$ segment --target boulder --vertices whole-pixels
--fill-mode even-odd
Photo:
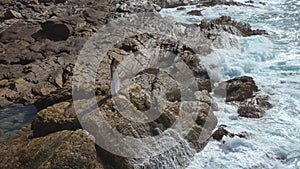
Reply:
[[[246,138],[248,137],[246,133],[235,134],[230,132],[227,130],[222,126],[221,126],[212,134],[212,138],[218,141],[221,141],[224,136],[228,136],[232,138],[236,136],[240,138]]]
[[[186,14],[191,15],[198,16],[202,16],[202,14],[200,10],[194,10],[190,11]]]
[[[246,76],[241,76],[243,77],[238,77],[221,83],[215,88],[214,93],[223,97],[225,97],[226,102],[237,101],[243,101],[254,96],[254,93],[258,91],[258,88],[255,83],[252,77]]]
[[[180,11],[181,10],[185,10],[187,8],[183,7],[178,7],[177,10]]]
[[[39,168],[59,168],[90,169],[103,169],[103,165],[99,162],[94,142],[90,138],[86,131],[80,130],[75,131],[62,131],[54,133],[44,137],[29,139],[22,139],[18,138],[5,143],[0,143],[0,155],[1,159],[0,164],[0,168],[20,168],[24,169]]]
[[[253,98],[248,99],[242,102],[239,106],[237,112],[240,116],[250,118],[259,118],[263,117],[267,110],[271,108],[272,108],[272,104],[268,101],[269,99],[269,97],[268,96],[264,96],[258,95]]]
[[[262,35],[267,35],[268,33],[264,30],[257,29],[255,30],[252,29],[250,24],[246,23],[239,22],[232,20],[230,16],[220,16],[222,17],[213,20],[209,22],[202,20],[200,25],[199,25],[201,29],[206,30],[217,30],[221,29],[232,34],[243,36],[247,36]]]
[[[33,132],[33,137],[39,137],[47,135],[51,133],[63,130],[76,130],[80,128],[81,128],[81,126],[77,118],[77,116],[73,106],[70,102],[61,102],[48,107],[38,112],[37,116],[34,118],[31,124],[31,128]]]

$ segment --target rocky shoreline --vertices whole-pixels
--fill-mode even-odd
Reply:
[[[1,16],[0,33],[0,108],[7,108],[17,104],[34,105],[38,109],[38,113],[29,126],[23,128],[19,135],[6,141],[0,142],[0,168],[107,168],[185,168],[196,153],[202,150],[210,139],[213,131],[217,125],[217,119],[212,111],[217,108],[209,92],[213,92],[227,101],[239,105],[238,112],[240,116],[254,118],[262,117],[272,106],[268,101],[268,97],[261,95],[252,77],[240,77],[220,83],[215,89],[207,71],[202,64],[201,57],[207,57],[212,50],[209,46],[220,43],[224,32],[240,36],[263,35],[268,33],[263,30],[252,30],[250,25],[233,21],[228,15],[211,21],[203,21],[198,25],[189,25],[179,24],[172,21],[159,23],[152,22],[163,29],[169,22],[176,31],[184,30],[183,39],[179,42],[175,39],[163,37],[157,34],[133,32],[135,36],[127,37],[112,47],[99,64],[102,70],[97,70],[95,98],[86,97],[81,100],[73,100],[72,93],[74,70],[77,58],[87,42],[94,34],[106,24],[115,19],[142,12],[151,12],[159,17],[158,11],[162,8],[171,8],[190,4],[185,1],[113,1],[105,0],[101,1],[49,0],[9,0],[0,2],[0,12]],[[110,125],[123,135],[138,139],[147,137],[152,138],[163,133],[171,136],[179,134],[180,143],[172,148],[157,155],[149,153],[149,158],[125,158],[112,153],[96,144],[104,136],[100,134],[103,128],[97,121],[99,113],[104,116]],[[163,108],[157,118],[153,122],[139,123],[128,119],[117,109],[109,95],[110,91],[109,80],[109,64],[112,56],[127,63],[127,67],[131,68],[132,81],[126,85],[126,90],[120,92],[123,97],[117,102],[134,105],[127,110],[135,116],[142,116],[154,105]],[[187,114],[185,121],[192,119],[193,122],[188,131],[171,128],[182,114]],[[195,3],[201,6],[228,5],[243,5],[232,1],[214,0],[205,4]],[[187,85],[184,78],[183,74],[190,75],[196,81],[192,84]],[[139,69],[132,60],[138,60],[142,66],[150,64],[154,68]],[[216,132],[212,138],[220,138],[230,132]],[[78,109],[91,110],[84,114],[78,115]],[[90,105],[90,99],[97,99],[96,105]],[[107,145],[118,141],[111,139]],[[89,83],[82,91],[89,90]],[[80,79],[85,79],[85,76],[75,76]],[[158,53],[151,53],[153,49],[157,49]],[[148,147],[140,144],[140,149]],[[97,105],[97,113],[93,112]],[[142,51],[150,56],[144,56]]]

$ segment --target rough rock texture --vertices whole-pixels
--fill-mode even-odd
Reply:
[[[238,103],[238,108],[237,112],[240,116],[244,117],[253,118],[260,118],[264,115],[266,110],[272,108],[272,104],[269,101],[269,97],[258,93],[258,88],[255,83],[252,77],[244,76],[240,77],[238,77],[221,83],[214,89],[214,93],[223,97],[225,97],[225,101],[228,102],[237,101]]]
[[[202,1],[202,2],[200,1],[198,6],[212,6],[221,5],[236,6],[247,6],[254,7],[251,5],[239,2],[237,2],[233,0],[210,0],[208,1]]]
[[[243,36],[263,35],[267,35],[268,34],[265,30],[255,29],[257,30],[252,30],[250,24],[246,23],[243,23],[232,20],[230,16],[220,16],[222,17],[213,20],[209,22],[204,20],[202,20],[200,25],[199,25],[201,29],[211,31],[215,30],[219,30],[221,29],[232,34]]]
[[[221,83],[216,87],[214,91],[216,95],[217,94],[220,95],[226,98],[226,102],[237,101],[243,101],[254,96],[254,93],[258,91],[258,88],[255,83],[252,77],[246,76],[241,76],[243,77],[238,77]]]
[[[81,128],[75,111],[71,103],[67,102],[61,102],[59,103],[54,105],[40,111],[35,119],[34,118],[31,124],[31,128],[33,132],[33,137],[37,137],[44,136],[50,133],[63,130],[75,130]]]
[[[36,138],[32,139],[20,138],[4,143],[0,143],[0,155],[1,159],[0,164],[0,168],[17,168],[21,169],[44,168],[58,168],[65,169],[69,168],[84,169],[92,169],[90,168],[100,169],[104,168],[98,160],[96,149],[94,143],[86,132],[82,130],[78,130],[76,131],[63,131],[54,133],[44,137]]]
[[[202,16],[202,14],[200,10],[191,10],[193,11],[189,11],[187,14],[189,15]]]
[[[29,133],[22,134],[17,138],[0,143],[0,168],[88,168],[92,169],[105,167],[122,168],[185,168],[196,152],[201,151],[207,143],[213,130],[217,124],[217,120],[212,111],[215,104],[208,92],[212,91],[211,80],[200,58],[206,56],[212,52],[211,45],[219,42],[209,38],[210,32],[204,31],[211,26],[200,30],[197,26],[179,24],[166,20],[159,22],[155,20],[149,25],[160,28],[162,32],[172,29],[182,36],[180,40],[149,33],[135,32],[136,36],[126,37],[111,49],[99,65],[101,69],[97,72],[95,97],[98,102],[92,106],[89,95],[85,95],[90,88],[88,84],[84,84],[81,91],[74,90],[73,92],[82,92],[82,100],[72,101],[72,82],[78,80],[72,78],[76,59],[89,38],[113,18],[124,16],[139,12],[151,12],[155,13],[163,7],[175,7],[199,2],[178,0],[174,1],[165,0],[141,1],[114,1],[104,0],[100,1],[68,0],[38,0],[26,1],[6,0],[0,2],[1,19],[0,30],[0,107],[6,107],[18,103],[35,105],[39,111],[37,116],[31,124]],[[178,136],[180,144],[154,157],[149,151],[149,158],[139,159],[129,159],[117,156],[97,146],[97,153],[93,141],[101,141],[108,133],[99,136],[99,132],[104,130],[97,119],[100,114],[104,116],[107,122],[121,134],[136,138],[151,138],[163,134],[170,136]],[[133,80],[125,85],[120,92],[120,97],[110,99],[109,66],[112,57],[118,58],[130,72],[120,71],[121,80],[129,76]],[[238,92],[229,87],[233,99],[246,99],[251,92],[243,88],[247,86],[243,82],[240,83]],[[238,27],[232,19],[224,18],[213,23],[217,36],[230,21],[230,28]],[[185,118],[182,128],[188,126],[190,130],[176,129],[172,128],[183,114]],[[90,125],[90,132],[94,137],[79,129],[84,125]],[[156,120],[148,122],[139,122],[134,120],[148,118]],[[112,138],[109,143],[117,148],[118,142]],[[77,109],[86,110],[80,114],[74,115]],[[146,149],[148,145],[140,144],[138,148]],[[88,52],[99,56],[98,50]],[[80,124],[78,118],[84,119],[86,123]],[[87,76],[78,76],[81,80],[85,80]],[[124,151],[129,151],[128,147],[124,146]],[[240,30],[245,29],[247,34],[248,26]],[[172,26],[166,27],[170,22]],[[80,106],[75,108],[75,104]]]
[[[222,139],[224,136],[228,136],[232,138],[236,136],[242,138],[247,138],[247,134],[245,133],[235,134],[228,131],[222,126],[220,127],[212,134],[212,138],[218,141],[222,141]]]
[[[269,98],[268,96],[264,96],[258,95],[254,97],[246,100],[242,102],[239,106],[238,111],[237,111],[239,115],[243,117],[254,118],[259,118],[263,117],[266,112],[265,111],[271,108],[273,108],[272,107],[271,103],[268,102]]]
[[[109,5],[109,1],[104,0],[100,2],[96,1],[86,2],[88,1],[25,1],[17,2],[13,0],[11,1],[5,1],[0,8],[0,12],[3,16],[0,26],[0,83],[4,85],[0,85],[0,96],[1,100],[0,107],[5,107],[14,103],[31,104],[40,99],[40,97],[48,95],[52,92],[60,89],[64,87],[71,76],[72,67],[80,50],[90,35],[108,21],[110,12],[116,10],[114,5]]]

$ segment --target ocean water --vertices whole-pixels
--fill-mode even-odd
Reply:
[[[249,134],[249,139],[233,138],[225,138],[226,142],[225,144],[212,140],[205,148],[202,152],[198,153],[190,164],[189,169],[197,169],[201,168],[208,169],[279,169],[300,169],[300,41],[300,1],[296,0],[264,0],[266,5],[259,4],[260,0],[254,0],[255,8],[251,7],[225,6],[205,7],[201,8],[203,16],[190,16],[186,14],[189,10],[198,9],[194,6],[188,6],[184,11],[178,11],[175,9],[163,9],[160,13],[166,16],[172,16],[176,21],[187,23],[198,23],[203,19],[210,20],[225,15],[230,15],[235,20],[250,23],[253,28],[265,29],[271,34],[267,36],[237,37],[238,43],[235,48],[227,47],[220,49],[216,49],[212,56],[218,60],[218,65],[222,70],[222,72],[215,71],[212,73],[219,73],[220,78],[224,80],[243,75],[248,75],[254,78],[262,93],[267,94],[271,97],[271,102],[274,106],[262,119],[249,119],[239,117],[236,112],[237,106],[226,104],[219,100],[220,111],[215,112],[220,124],[228,125],[227,129],[234,133],[238,133],[245,132]],[[240,2],[245,2],[242,0],[237,0]]]
[[[0,112],[0,141],[2,141],[10,138],[14,136],[19,132],[21,128],[30,123],[37,113],[35,106],[28,106],[18,105],[18,106],[11,108],[1,109]]]

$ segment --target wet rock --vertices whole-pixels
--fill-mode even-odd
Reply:
[[[255,83],[252,77],[246,76],[241,76],[243,77],[238,77],[221,83],[215,88],[214,93],[221,96],[226,98],[226,102],[237,101],[243,101],[249,98],[253,97],[254,93],[258,91],[258,88]]]
[[[183,7],[178,7],[177,10],[185,10],[187,8]]]
[[[190,11],[186,14],[191,15],[198,16],[202,16],[202,14],[200,10],[194,10]]]
[[[264,30],[257,29],[255,30],[252,29],[250,24],[246,23],[239,22],[232,20],[230,16],[220,16],[222,17],[213,20],[209,22],[205,21],[206,20],[201,21],[200,28],[204,30],[216,30],[221,29],[232,34],[243,36],[265,35],[269,34]]]
[[[253,98],[245,100],[245,101],[240,104],[238,109],[237,111],[240,116],[250,118],[259,118],[263,117],[267,110],[271,108],[272,108],[272,104],[268,101],[269,99],[269,97],[268,96],[264,96],[258,95]]]
[[[246,4],[239,2],[237,2],[233,0],[210,0],[212,1],[208,1],[200,2],[201,3],[197,6],[209,6],[207,7],[212,6],[221,5],[236,6],[249,6],[254,7],[251,5]]]
[[[230,132],[223,127],[219,127],[212,135],[212,138],[218,141],[221,141],[224,136],[228,136],[232,138],[236,136],[240,138],[247,138],[247,135],[245,133],[235,134]]]
[[[249,3],[253,4],[255,2],[252,0],[247,0],[249,1],[245,1],[245,3]]]
[[[259,4],[264,5],[266,5],[266,2],[259,2]]]
[[[26,169],[35,168],[70,168],[93,169],[102,169],[103,167],[101,163],[99,163],[97,154],[94,143],[86,132],[82,130],[75,131],[63,131],[54,133],[47,136],[38,138],[30,139],[23,138],[23,139],[18,138],[9,142],[0,144],[0,155],[1,159],[0,164],[0,168],[22,168]]]

